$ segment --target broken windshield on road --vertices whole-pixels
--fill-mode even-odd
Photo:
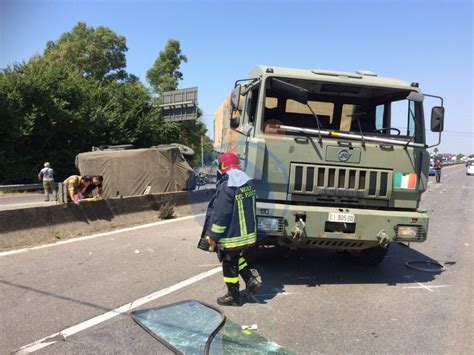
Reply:
[[[291,354],[288,350],[248,329],[243,329],[240,325],[229,320],[217,309],[194,300],[189,300],[161,307],[132,312],[133,319],[149,333],[176,354],[240,354],[244,353],[261,354]]]
[[[307,103],[297,101],[270,84],[266,84],[264,113],[262,125],[263,131],[268,134],[296,134],[301,133],[318,135],[317,131],[328,132],[339,132],[345,134],[351,134],[358,137],[376,137],[418,143],[425,143],[422,103],[417,101],[407,100],[410,90],[377,87],[346,85],[291,79],[278,78],[308,91]]]

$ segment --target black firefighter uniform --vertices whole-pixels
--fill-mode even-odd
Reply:
[[[256,190],[252,187],[250,177],[240,170],[236,169],[231,169],[221,179],[216,188],[216,192],[208,207],[206,221],[207,219],[207,235],[216,241],[221,256],[223,269],[224,280],[227,285],[230,294],[237,297],[239,290],[239,273],[247,284],[252,278],[252,274],[243,255],[243,251],[256,243],[257,232],[256,213]]]

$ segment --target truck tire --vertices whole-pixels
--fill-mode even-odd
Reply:
[[[272,259],[281,259],[287,257],[291,253],[289,248],[277,245],[265,246],[267,245],[255,245],[245,250],[244,255],[246,260],[251,267],[256,264],[259,260]]]
[[[369,266],[374,266],[380,264],[384,259],[387,253],[389,248],[385,247],[377,246],[378,247],[373,247],[365,249],[358,251],[352,251],[348,252],[351,260],[355,263],[360,265]]]

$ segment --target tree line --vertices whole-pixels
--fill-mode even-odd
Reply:
[[[31,57],[27,62],[15,63],[0,71],[0,184],[31,182],[45,161],[49,161],[55,170],[57,181],[75,172],[74,160],[78,153],[91,150],[92,146],[131,144],[138,148],[171,143],[180,143],[192,147],[197,153],[192,163],[200,161],[200,148],[201,138],[207,131],[201,120],[180,122],[164,122],[158,105],[162,92],[176,90],[183,77],[180,66],[189,59],[183,54],[178,40],[170,39],[146,75],[149,87],[142,83],[138,77],[126,71],[126,38],[105,27],[90,27],[80,21],[72,30],[61,35],[59,39],[47,43],[43,54]],[[212,144],[207,136],[205,142],[206,160],[211,159]]]

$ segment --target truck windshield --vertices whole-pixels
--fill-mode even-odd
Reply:
[[[400,139],[418,143],[424,143],[424,131],[422,103],[405,99],[411,91],[406,90],[382,87],[375,87],[348,85],[282,78],[277,78],[308,90],[308,105],[304,104],[287,97],[287,93],[277,92],[270,85],[266,85],[262,129],[266,134],[299,134],[294,131],[290,132],[275,128],[280,125],[311,129],[318,129],[318,122],[321,130],[326,130],[344,132],[367,136],[375,136],[387,138]],[[317,115],[317,120],[311,111]]]

